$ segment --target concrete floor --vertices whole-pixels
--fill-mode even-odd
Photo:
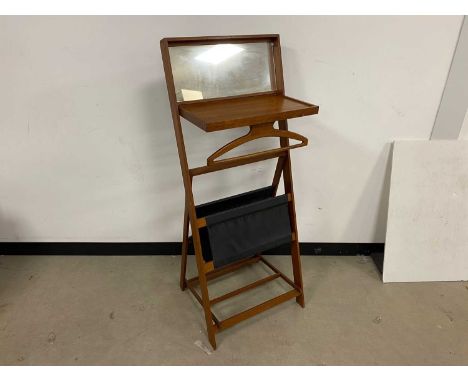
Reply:
[[[302,309],[293,300],[217,335],[218,350],[209,354],[196,345],[197,341],[208,345],[201,308],[188,292],[181,292],[178,287],[179,258],[170,256],[146,257],[114,257],[0,256],[0,364],[5,365],[281,365],[431,365],[468,364],[468,283],[459,282],[443,283],[383,284],[373,262],[368,257],[303,257],[303,273],[305,282],[306,308]],[[246,282],[266,272],[263,266],[257,264],[246,269],[237,277],[224,278],[212,285],[213,296],[230,287]],[[251,304],[273,292],[277,293],[285,288],[279,280],[251,293],[247,300]],[[269,259],[283,269],[289,269],[290,257],[274,256]],[[216,307],[220,316],[231,313],[233,304]],[[236,298],[235,307],[240,310],[246,301]]]

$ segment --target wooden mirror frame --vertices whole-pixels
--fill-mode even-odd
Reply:
[[[179,104],[198,102],[206,102],[215,101],[223,99],[236,98],[240,98],[248,96],[272,94],[284,94],[284,86],[279,35],[275,34],[269,35],[255,35],[233,36],[216,36],[194,37],[187,37],[165,38],[161,40],[161,49],[163,56],[163,60],[170,70],[170,77],[168,77],[166,71],[166,77],[168,89],[175,97],[176,102]],[[245,43],[254,43],[256,42],[267,42],[272,44],[272,51],[270,64],[273,69],[270,73],[274,75],[271,82],[275,85],[275,89],[270,91],[232,96],[212,98],[190,101],[177,101],[176,92],[170,59],[169,48],[176,46],[199,45],[207,45]]]

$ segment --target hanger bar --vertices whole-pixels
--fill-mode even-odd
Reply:
[[[302,142],[294,145],[282,147],[277,147],[279,148],[267,150],[254,153],[242,155],[237,156],[237,157],[222,159],[215,161],[214,160],[209,163],[208,166],[212,166],[219,163],[227,163],[234,162],[240,160],[244,158],[253,158],[258,155],[260,155],[264,153],[285,153],[289,151],[290,150],[305,146],[307,145],[307,142]]]
[[[307,145],[307,142],[303,142],[289,146],[281,147],[264,151],[248,154],[235,157],[218,160],[214,161],[214,160],[210,161],[207,165],[212,166],[219,163],[227,163],[234,162],[243,158],[252,157],[254,157],[261,154],[270,152],[273,153],[285,153],[292,149],[302,147]]]
[[[281,157],[285,157],[289,149],[280,148],[258,153],[250,154],[234,158],[217,161],[213,164],[205,166],[198,167],[190,169],[189,172],[191,176],[196,176],[209,173],[218,171],[230,168],[274,158]]]

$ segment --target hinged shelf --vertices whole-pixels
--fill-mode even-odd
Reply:
[[[179,111],[181,116],[200,128],[207,132],[211,132],[240,127],[248,126],[306,116],[317,114],[319,110],[318,106],[301,101],[279,94],[262,95],[248,96],[218,100],[209,100],[193,101],[179,104]]]

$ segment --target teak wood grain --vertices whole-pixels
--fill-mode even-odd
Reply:
[[[209,45],[223,43],[248,43],[264,41],[269,41],[275,44],[279,39],[279,34],[261,34],[257,35],[241,35],[219,36],[204,36],[176,37],[162,38],[161,43],[167,44],[168,47],[181,45],[185,46],[190,45]]]
[[[255,125],[311,115],[318,113],[319,107],[315,105],[301,101],[279,94],[268,94],[249,97],[230,98],[225,100],[215,100],[211,101],[183,103],[179,104],[179,112],[181,116],[205,131],[210,132],[239,127]]]
[[[275,306],[293,298],[304,308],[304,298],[292,177],[290,149],[306,145],[308,139],[288,131],[287,119],[316,114],[320,107],[285,96],[279,34],[263,35],[180,37],[162,39],[160,44],[173,123],[185,191],[185,205],[183,225],[183,239],[180,284],[181,289],[189,288],[203,308],[208,336],[211,346],[216,349],[216,333]],[[285,192],[288,196],[288,208],[292,232],[291,253],[294,281],[287,277],[271,264],[258,255],[214,270],[212,262],[206,262],[203,258],[199,228],[206,226],[206,219],[197,217],[193,192],[193,177],[196,176],[274,158],[278,158],[272,183],[275,193],[282,176]],[[273,70],[272,77],[275,87],[273,91],[214,99],[181,102],[177,101],[169,51],[169,47],[184,45],[204,45],[230,43],[252,43],[261,41],[270,42],[272,47],[271,66]],[[206,166],[190,168],[188,163],[181,121],[181,116],[208,132],[250,125],[252,134],[229,143],[217,151],[210,157]],[[223,301],[280,277],[294,289],[221,321],[212,312],[211,305]],[[208,281],[262,260],[275,274],[210,300],[208,286]],[[244,143],[259,138],[275,135],[280,141],[280,148],[221,160],[217,157]],[[191,229],[198,273],[197,277],[186,280],[186,270],[188,249],[189,229]],[[300,140],[299,144],[289,145],[289,138]],[[275,120],[280,125],[278,130],[271,129]],[[193,287],[198,284],[201,295]]]

